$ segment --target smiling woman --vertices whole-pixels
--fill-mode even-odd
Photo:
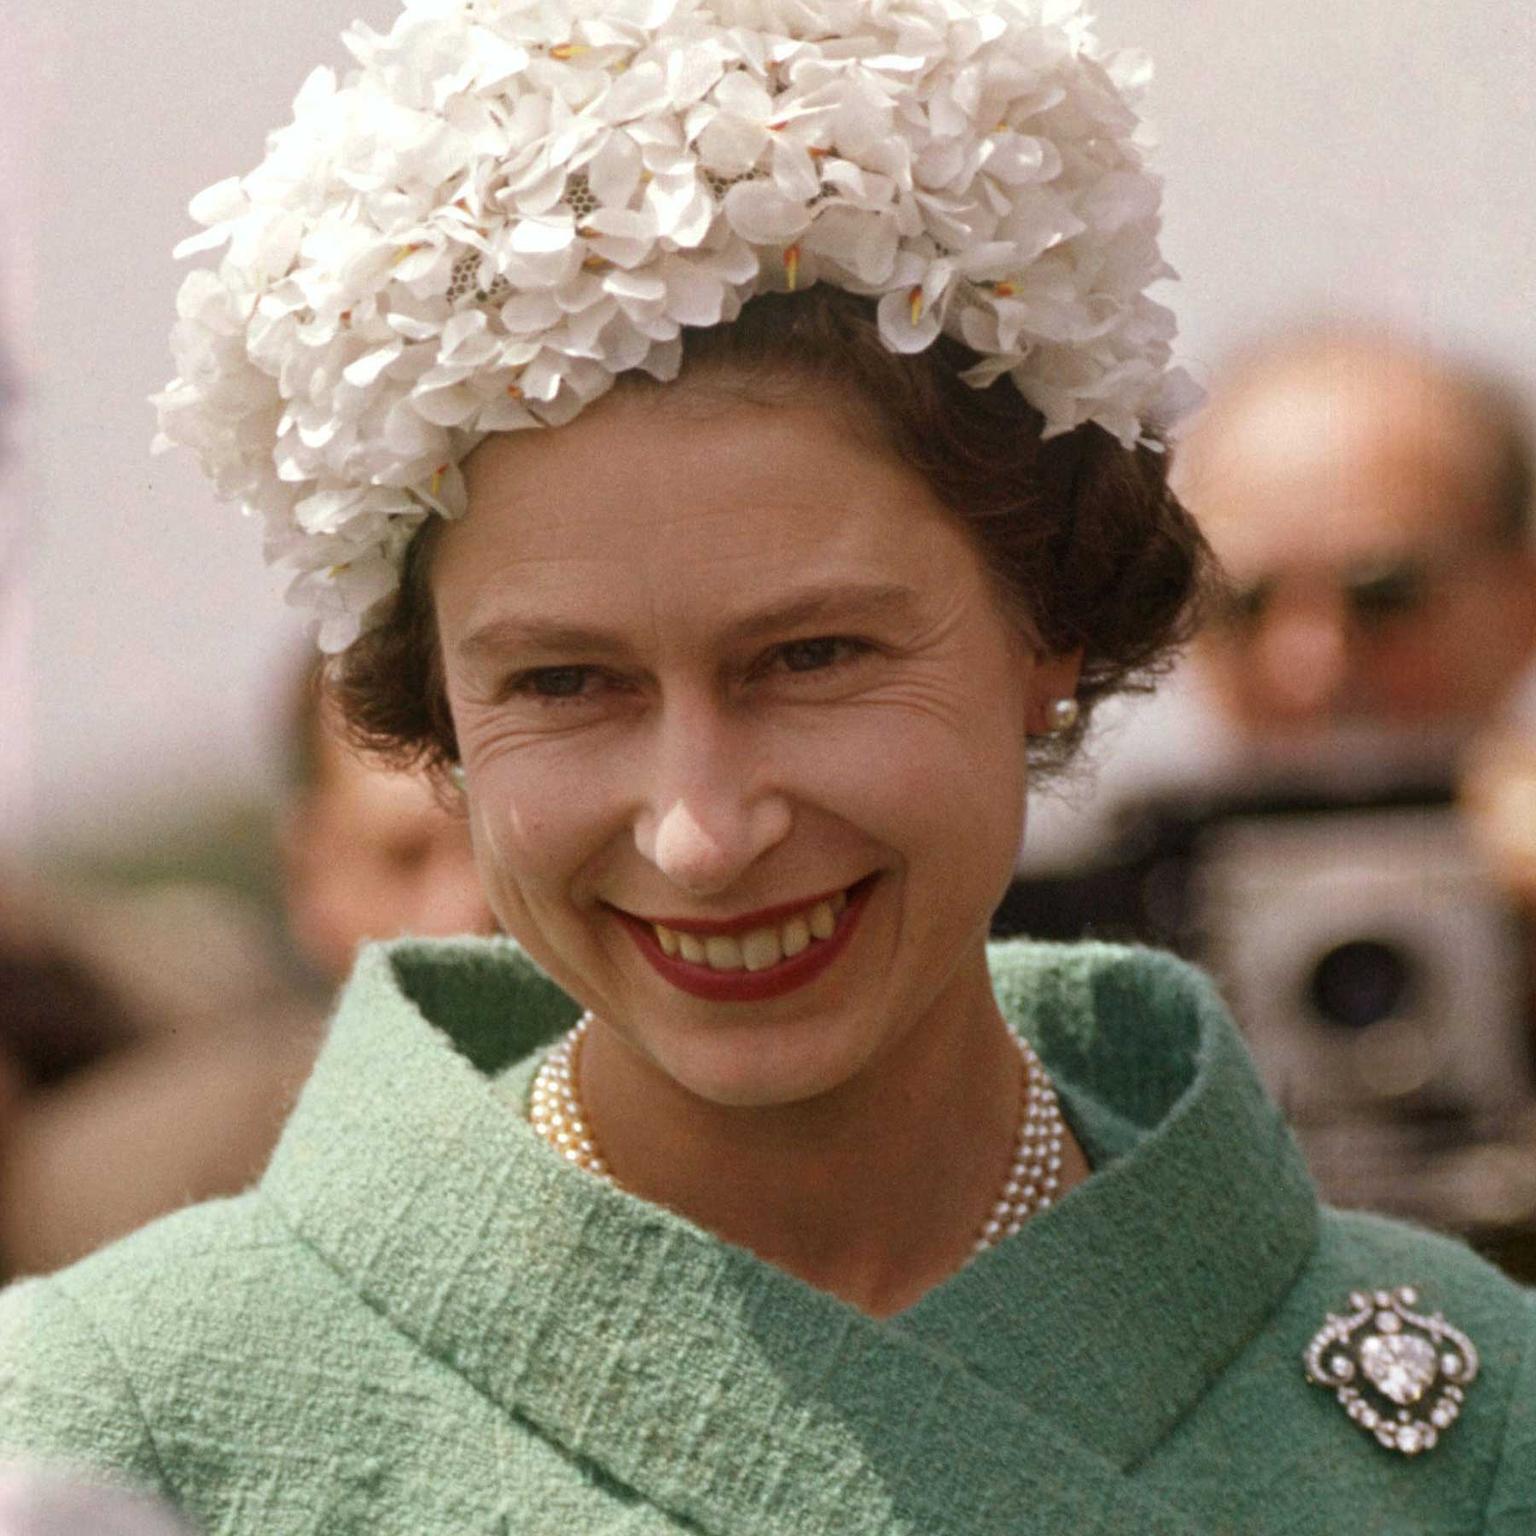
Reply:
[[[457,786],[503,940],[397,944],[363,951],[320,1061],[261,1186],[235,1202],[194,1210],[0,1304],[0,1447],[142,1481],[220,1532],[618,1531],[937,1536],[1001,1533],[1528,1529],[1536,1448],[1528,1299],[1457,1247],[1401,1228],[1322,1210],[1210,987],[1174,960],[1140,951],[987,944],[1023,831],[1029,778],[1066,762],[1100,699],[1150,682],[1212,584],[1207,548],[1165,483],[1160,414],[1174,402],[1152,183],[1134,143],[1125,61],[1101,61],[1073,4],[922,0],[903,7],[685,0],[533,10],[499,0],[414,0],[389,38],[354,32],[355,80],[312,79],[264,168],[195,205],[227,259],[188,281],[163,425],[268,522],[271,547],[317,614],[340,706],[361,743]]]
[[[701,1105],[788,1106],[822,1098],[921,1036],[925,1061],[951,1029],[972,1048],[977,1014],[992,1012],[982,938],[1010,874],[1021,830],[1026,737],[1051,699],[1071,692],[1076,658],[1037,659],[994,596],[982,559],[918,474],[859,432],[830,392],[810,386],[796,405],[739,402],[678,409],[690,386],[687,373],[665,393],[615,393],[561,432],[493,439],[468,464],[470,515],[443,529],[432,552],[430,586],[477,844],[502,917],[542,968],[605,1021],[587,1048],[591,1096],[616,1152],[655,1072]],[[810,933],[804,954],[743,974],[742,933],[778,948],[778,912]],[[559,650],[513,635],[486,647],[478,637],[521,612],[531,633],[559,632]],[[994,1074],[1005,1141],[1016,1086],[1005,1056]],[[691,1160],[718,1169],[735,1144],[724,1116],[717,1147],[694,1149]],[[576,671],[582,691],[549,697],[537,684]],[[657,927],[678,934],[678,956],[666,956]]]

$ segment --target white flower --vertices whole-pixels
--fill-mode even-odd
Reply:
[[[355,26],[344,39],[356,66],[345,78],[316,69],[257,169],[198,194],[180,256],[219,252],[219,264],[184,280],[171,344],[178,375],[157,398],[160,446],[191,447],[220,491],[263,520],[268,557],[291,574],[290,600],[311,612],[326,650],[350,645],[394,589],[409,541],[428,515],[463,515],[462,461],[488,433],[568,422],[632,368],[670,379],[680,366],[682,328],[721,324],[755,294],[830,282],[876,299],[881,337],[896,352],[917,352],[950,333],[980,354],[966,378],[980,387],[1008,373],[1055,434],[1091,420],[1131,445],[1188,400],[1189,382],[1170,366],[1172,318],[1146,291],[1172,274],[1157,251],[1159,183],[1145,171],[1134,101],[1148,75],[1139,54],[1102,58],[1077,0],[407,0],[389,32]]]

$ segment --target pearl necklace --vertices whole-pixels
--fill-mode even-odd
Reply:
[[[1058,1097],[1034,1049],[1020,1037],[1013,1036],[1024,1065],[1024,1090],[1014,1153],[1002,1190],[974,1244],[975,1253],[984,1251],[1018,1232],[1029,1217],[1051,1206],[1059,1190],[1065,1130]],[[594,1017],[589,1011],[549,1050],[533,1081],[529,1111],[531,1127],[557,1153],[594,1176],[612,1182],[612,1177],[581,1104],[577,1079],[581,1049]]]

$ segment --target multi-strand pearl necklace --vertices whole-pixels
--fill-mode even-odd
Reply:
[[[1028,1217],[1051,1206],[1059,1190],[1065,1132],[1058,1097],[1036,1053],[1026,1041],[1014,1036],[1024,1064],[1022,1109],[1013,1156],[1003,1188],[975,1242],[975,1252],[982,1252],[1019,1231]],[[581,1047],[594,1018],[589,1011],[552,1048],[539,1067],[532,1086],[529,1116],[533,1130],[560,1155],[598,1178],[613,1179],[580,1101],[577,1078]]]
[[[978,1253],[1017,1233],[1030,1216],[1051,1206],[1059,1190],[1065,1129],[1058,1096],[1035,1050],[1021,1037],[1013,1035],[1024,1064],[1023,1104],[1012,1161],[1003,1188],[974,1245]]]
[[[580,1103],[576,1076],[580,1048],[595,1016],[589,1011],[548,1051],[533,1080],[528,1117],[533,1129],[547,1143],[569,1161],[600,1178],[611,1181],[611,1175]]]

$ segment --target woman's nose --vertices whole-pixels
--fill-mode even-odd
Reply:
[[[781,790],[765,781],[761,762],[750,748],[744,724],[700,719],[696,713],[689,719],[662,724],[655,744],[649,795],[636,818],[634,835],[638,851],[682,891],[701,898],[727,892],[753,864],[788,835],[792,820],[789,802]]]

